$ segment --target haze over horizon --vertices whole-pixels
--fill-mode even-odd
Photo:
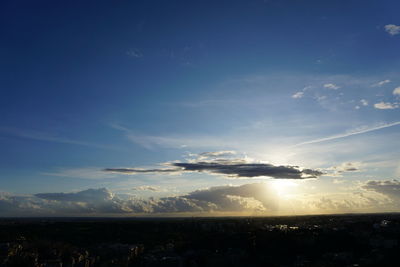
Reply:
[[[400,128],[400,35],[399,2],[394,0],[374,1],[291,1],[287,0],[213,1],[110,1],[82,2],[22,1],[1,2],[0,83],[0,216],[150,216],[289,215],[337,213],[400,212]]]

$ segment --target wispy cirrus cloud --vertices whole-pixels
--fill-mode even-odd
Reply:
[[[385,80],[383,80],[378,82],[371,85],[371,87],[380,87],[391,82],[391,80],[387,79]]]
[[[292,98],[298,99],[303,97],[304,96],[304,92],[300,91],[298,92],[296,92],[296,93],[292,95]]]
[[[40,173],[40,174],[49,176],[66,177],[71,178],[92,179],[100,179],[115,178],[116,175],[114,175],[110,173],[106,173],[100,170],[100,168],[96,167],[83,167],[79,168],[60,168],[50,171]]]
[[[326,83],[328,84],[324,84],[323,87],[329,89],[336,90],[340,88],[341,87],[337,85],[332,83]]]
[[[143,55],[138,49],[134,48],[129,50],[125,53],[130,57],[135,58],[142,58],[143,56]]]
[[[371,127],[364,127],[344,133],[316,139],[299,143],[294,146],[300,146],[309,144],[313,144],[328,141],[330,141],[347,137],[355,135],[361,134],[378,130],[399,125],[400,125],[400,121],[396,122],[390,123],[386,123]]]
[[[0,127],[0,133],[20,138],[35,140],[40,141],[59,143],[67,144],[78,145],[97,148],[108,149],[115,149],[115,147],[104,145],[83,141],[72,139],[54,134],[43,132],[31,130],[26,130],[10,127]]]

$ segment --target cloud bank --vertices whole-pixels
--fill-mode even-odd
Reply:
[[[256,183],[237,186],[231,186],[229,185],[197,190],[184,195],[178,196],[164,197],[159,199],[150,198],[145,200],[137,198],[123,199],[114,194],[106,188],[94,189],[90,189],[72,193],[42,193],[31,196],[14,196],[4,193],[0,194],[0,214],[3,216],[63,216],[67,215],[71,216],[114,215],[128,215],[168,213],[207,212],[263,212],[274,209],[274,192],[269,189],[264,183]]]
[[[351,192],[336,194],[305,194],[297,195],[289,201],[290,206],[282,206],[285,200],[280,198],[273,181],[262,183],[243,184],[238,186],[226,185],[200,189],[181,195],[164,197],[157,199],[152,197],[144,199],[133,196],[126,198],[113,193],[106,188],[92,189],[69,193],[42,193],[34,195],[17,196],[5,193],[0,193],[0,216],[131,216],[179,214],[183,215],[198,214],[214,215],[237,214],[257,215],[278,214],[282,211],[291,214],[352,212],[356,211],[375,212],[391,210],[397,210],[400,206],[400,182],[396,180],[373,180],[362,184]]]

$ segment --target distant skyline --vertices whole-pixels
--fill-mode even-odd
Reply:
[[[360,212],[400,211],[400,25],[398,1],[335,1],[244,0],[240,1],[99,1],[93,2],[5,1],[0,4],[0,60],[0,216],[153,216],[282,215]]]

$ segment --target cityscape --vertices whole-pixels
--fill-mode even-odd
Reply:
[[[98,266],[300,266],[397,266],[400,235],[400,214],[395,214],[338,215],[274,217],[166,218],[50,218],[2,219],[0,234],[0,266],[83,266],[87,267]]]

